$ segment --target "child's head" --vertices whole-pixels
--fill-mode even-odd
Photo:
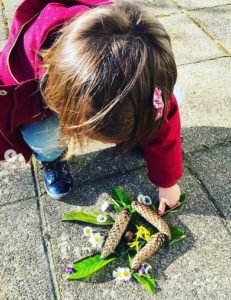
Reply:
[[[130,150],[134,145],[149,142],[163,124],[167,103],[173,90],[177,75],[176,67],[169,37],[161,24],[153,17],[147,15],[145,11],[132,4],[122,3],[94,8],[77,17],[61,29],[59,36],[51,48],[43,53],[43,61],[47,71],[44,83],[44,96],[48,106],[53,110],[58,113],[60,125],[61,139],[64,144],[68,146],[67,158],[77,152],[78,147],[83,145],[84,139],[88,138],[121,144],[124,150]],[[153,106],[152,100],[155,87],[159,87],[162,91],[165,105],[163,117],[155,121],[156,111]]]

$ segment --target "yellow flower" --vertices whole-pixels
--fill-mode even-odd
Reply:
[[[128,247],[132,248],[136,248],[137,253],[139,250],[139,241],[135,241],[127,244],[130,246]]]
[[[144,225],[138,226],[136,224],[137,232],[135,233],[136,237],[136,241],[140,238],[144,239],[145,241],[149,241],[150,239],[150,233],[148,229],[143,226]]]

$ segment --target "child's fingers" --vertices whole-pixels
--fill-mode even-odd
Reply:
[[[158,215],[162,215],[165,211],[166,205],[166,200],[164,198],[160,198],[159,205],[157,213]]]

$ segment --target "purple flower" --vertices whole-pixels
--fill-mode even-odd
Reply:
[[[67,265],[65,269],[65,272],[68,274],[72,274],[73,272],[73,270],[71,266],[69,265]]]
[[[139,270],[138,272],[140,276],[141,275],[145,274],[145,268],[142,266]]]

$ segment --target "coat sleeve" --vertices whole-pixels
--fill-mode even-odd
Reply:
[[[172,186],[177,183],[177,180],[181,178],[183,173],[182,168],[182,156],[181,133],[181,124],[179,110],[176,98],[173,93],[170,102],[170,107],[169,107],[165,122],[161,129],[152,141],[148,143],[141,146],[144,152],[145,157],[147,165],[149,179],[157,186],[166,188]]]

